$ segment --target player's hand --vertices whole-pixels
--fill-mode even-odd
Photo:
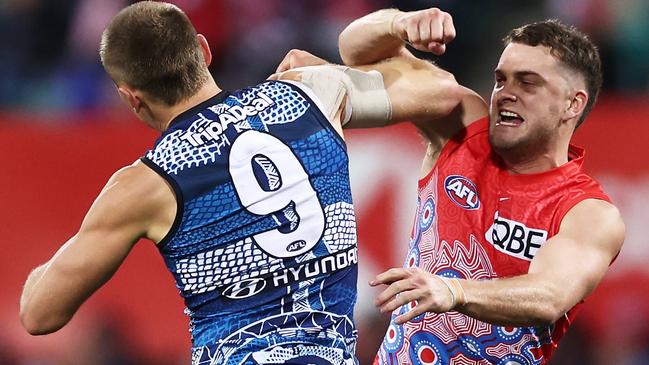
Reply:
[[[393,19],[392,28],[392,33],[418,50],[426,52],[430,52],[436,55],[441,55],[445,53],[447,44],[455,38],[456,32],[451,15],[436,8],[432,8],[423,10],[410,12],[405,12],[398,15]]]
[[[276,73],[280,73],[294,68],[301,67],[321,65],[328,64],[329,62],[310,53],[309,52],[297,49],[291,49],[286,55],[277,68]]]
[[[369,283],[372,286],[377,286],[381,284],[389,285],[384,291],[379,294],[375,300],[375,305],[384,313],[393,311],[401,306],[414,301],[416,304],[413,309],[397,317],[395,321],[400,325],[427,311],[441,313],[451,310],[453,305],[453,298],[449,289],[439,276],[435,275],[416,267],[412,268],[394,268],[377,275],[376,278]]]

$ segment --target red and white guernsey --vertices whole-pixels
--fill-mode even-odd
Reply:
[[[556,234],[566,212],[580,201],[590,198],[609,200],[597,182],[582,172],[584,149],[570,145],[569,162],[555,169],[540,174],[511,175],[491,148],[488,139],[488,119],[484,118],[472,124],[448,142],[431,172],[419,182],[418,207],[413,229],[410,249],[404,267],[416,266],[438,275],[476,280],[507,277],[526,273],[533,257],[546,240]],[[394,318],[412,308],[415,302],[395,310],[389,327],[376,359],[379,364],[497,364],[501,365],[546,364],[576,314],[577,305],[553,325],[546,327],[500,327],[480,321],[454,311],[442,314],[425,313],[402,325],[394,324]]]

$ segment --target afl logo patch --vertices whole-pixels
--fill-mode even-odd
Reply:
[[[450,175],[445,180],[444,185],[447,196],[457,205],[464,209],[471,210],[479,209],[480,205],[477,188],[473,182],[467,178],[459,175]]]
[[[301,240],[293,242],[287,246],[286,251],[290,252],[294,252],[299,250],[305,247],[306,246],[306,242],[304,240]]]
[[[266,280],[262,278],[254,278],[237,282],[229,286],[223,290],[222,295],[223,295],[231,299],[241,299],[253,296],[263,291],[266,286]]]

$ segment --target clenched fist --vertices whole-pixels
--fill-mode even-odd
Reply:
[[[446,49],[446,45],[455,38],[456,32],[451,15],[436,8],[410,12],[401,13],[393,18],[391,28],[392,34],[400,38],[411,45],[416,49],[421,51],[430,52],[436,55],[442,55]]]

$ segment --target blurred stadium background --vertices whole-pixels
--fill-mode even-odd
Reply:
[[[31,268],[47,260],[61,243],[74,233],[88,207],[112,172],[138,158],[153,142],[157,135],[135,120],[117,98],[112,83],[102,72],[97,53],[100,35],[109,18],[129,2],[125,0],[1,0],[0,5],[0,181],[0,232],[3,263],[0,268],[0,365],[74,365],[187,364],[189,360],[189,333],[183,305],[153,244],[142,241],[112,280],[84,305],[69,325],[58,333],[43,337],[32,337],[19,327],[18,302],[22,285]],[[458,37],[438,63],[455,74],[458,80],[489,98],[493,70],[502,47],[499,41],[509,29],[529,21],[555,17],[574,24],[591,35],[601,48],[605,75],[604,91],[588,122],[576,133],[575,142],[587,148],[586,169],[600,181],[620,209],[627,223],[627,239],[622,252],[566,337],[552,364],[649,365],[649,251],[645,224],[649,215],[649,58],[649,0],[505,0],[493,1],[471,0],[407,1],[367,0],[181,0],[173,1],[186,11],[198,30],[210,40],[215,58],[211,69],[221,87],[233,89],[263,80],[291,48],[303,48],[337,63],[337,35],[350,20],[377,9],[390,6],[408,10],[438,6],[454,15]],[[357,353],[363,365],[370,361],[384,333],[386,320],[372,305],[374,293],[366,283],[376,273],[403,262],[415,209],[417,172],[425,148],[414,130],[405,125],[387,129],[348,133],[361,257],[357,319],[361,337]]]

